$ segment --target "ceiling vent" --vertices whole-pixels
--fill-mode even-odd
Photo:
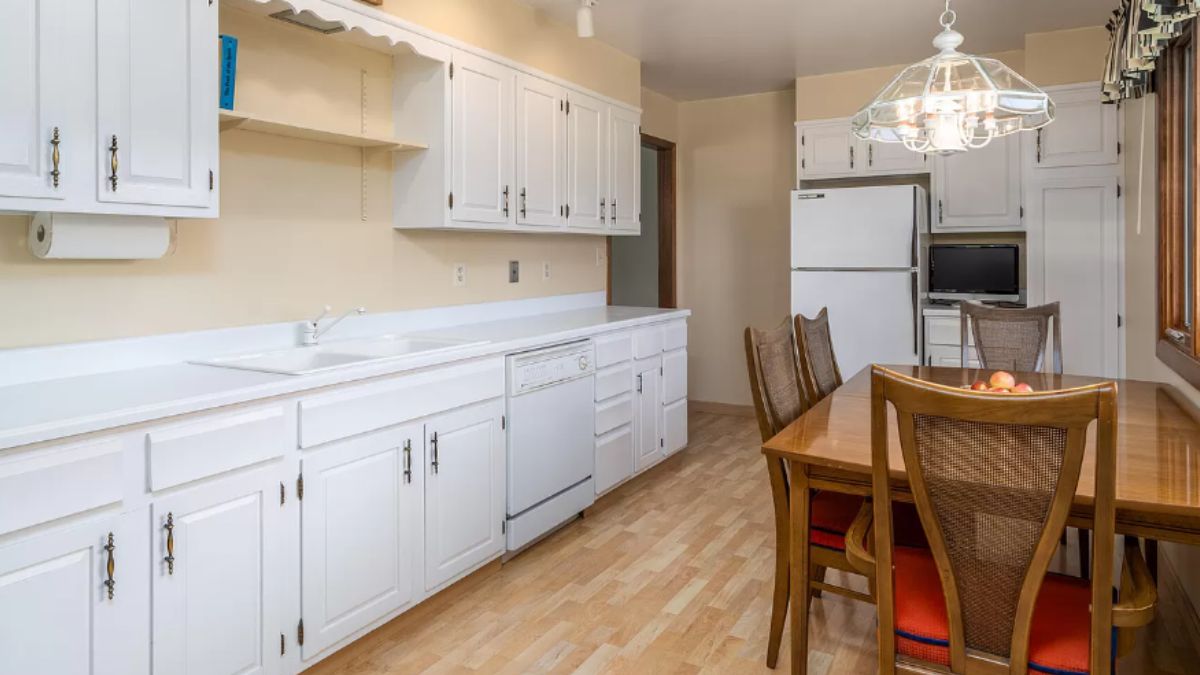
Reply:
[[[306,10],[298,13],[290,9],[274,13],[269,16],[273,18],[324,34],[331,34],[345,32],[345,28],[341,23],[325,20]]]

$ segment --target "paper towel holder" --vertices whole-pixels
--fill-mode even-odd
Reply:
[[[177,229],[175,221],[157,217],[47,212],[36,212],[30,220],[27,242],[30,251],[37,259],[92,260],[137,260],[158,259],[173,252],[176,244]]]

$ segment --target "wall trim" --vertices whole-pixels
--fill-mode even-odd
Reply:
[[[688,405],[690,410],[694,412],[751,418],[755,418],[756,414],[753,406],[749,405],[733,404],[717,402],[713,402],[689,400]]]

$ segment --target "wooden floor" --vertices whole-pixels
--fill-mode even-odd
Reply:
[[[599,508],[491,573],[481,573],[377,630],[313,668],[310,673],[769,673],[764,663],[770,608],[774,545],[770,494],[756,424],[750,418],[695,413],[690,420],[691,446],[603,500]],[[813,604],[811,673],[869,673],[875,671],[874,610],[869,606],[828,594]],[[1159,618],[1140,638],[1136,652],[1118,664],[1119,673],[1200,673],[1200,652],[1194,619],[1168,569],[1163,572]],[[777,672],[788,672],[786,641]],[[845,583],[839,573],[830,572],[830,581]]]

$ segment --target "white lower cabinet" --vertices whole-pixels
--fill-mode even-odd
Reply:
[[[155,529],[153,535],[151,585],[153,600],[153,669],[154,673],[257,674],[275,673],[280,671],[279,638],[283,633],[280,614],[283,546],[280,497],[280,469],[274,464],[205,483],[153,500],[151,520]]]
[[[503,525],[505,520],[505,474],[506,446],[501,420],[504,410],[503,399],[497,399],[469,406],[431,418],[425,425],[425,445],[427,453],[425,484],[425,589],[432,591],[502,553],[504,549]]]
[[[417,596],[416,572],[419,568],[423,450],[423,426],[417,423],[357,437],[315,450],[301,460],[305,488],[301,508],[301,594],[306,636],[300,655],[306,661],[375,621],[413,602]]]
[[[145,565],[147,549],[142,514],[124,515],[95,516],[66,527],[53,527],[0,546],[0,675],[27,675],[33,673],[119,675],[147,672],[149,602]]]
[[[596,457],[594,474],[595,490],[598,495],[608,491],[633,475],[636,469],[633,447],[633,433],[631,424],[626,424],[596,438]]]
[[[664,458],[663,448],[664,444],[661,433],[661,362],[659,357],[636,362],[635,371],[634,420],[636,462],[639,471],[646,469]]]
[[[666,455],[673,454],[687,445],[687,353],[685,349],[677,349],[663,354],[662,381],[663,416],[662,425],[663,450]]]

